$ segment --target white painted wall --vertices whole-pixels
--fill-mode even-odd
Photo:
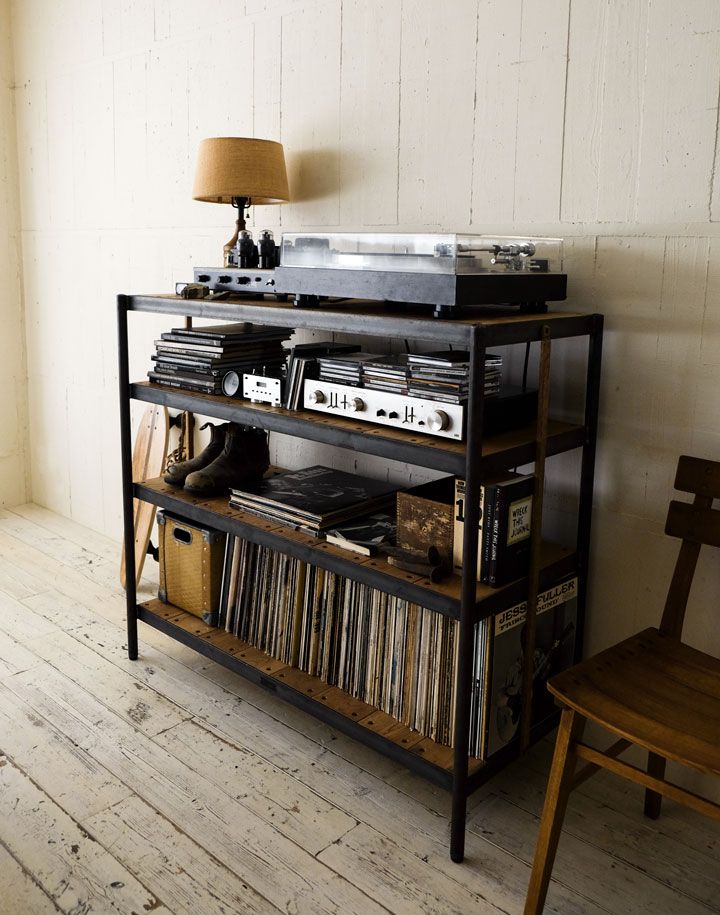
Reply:
[[[0,0],[0,493],[0,508],[25,502],[28,497],[27,408],[24,335],[22,314],[17,157],[13,84],[13,65],[9,0]]]
[[[111,535],[120,532],[114,294],[160,291],[190,277],[193,264],[217,262],[232,221],[230,210],[190,200],[195,148],[204,136],[234,134],[282,139],[288,155],[294,202],[282,208],[257,208],[256,223],[276,230],[316,228],[527,232],[565,236],[571,308],[602,311],[607,319],[588,643],[594,650],[657,620],[675,548],[661,533],[677,457],[683,451],[720,460],[720,178],[718,174],[718,91],[720,83],[720,5],[714,0],[512,0],[341,0],[64,0],[14,0],[13,15],[34,499]],[[710,554],[702,559],[687,638],[720,654],[716,612],[720,565]],[[575,458],[552,461],[549,502],[555,527],[566,528]],[[568,413],[577,407],[579,352],[570,346],[554,368],[556,405]],[[133,376],[141,378],[147,368],[153,333],[167,322],[139,316],[133,336]],[[353,461],[356,456],[286,443],[277,446],[277,459],[291,465],[307,460]],[[383,472],[382,462],[361,459],[360,466]]]

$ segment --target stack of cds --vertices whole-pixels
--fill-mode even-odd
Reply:
[[[291,331],[285,328],[266,326],[255,327],[248,322],[192,328],[175,328],[161,335],[161,339],[155,341],[156,353],[151,357],[154,365],[147,375],[151,382],[166,386],[212,394],[221,393],[222,378],[228,372],[280,375],[285,365],[285,353],[281,343],[290,337]]]
[[[363,386],[369,389],[377,390],[406,395],[408,391],[408,354],[391,354],[383,357],[376,357],[363,365],[362,372]]]
[[[345,344],[328,341],[299,344],[294,346],[289,354],[287,373],[287,380],[284,406],[288,409],[295,410],[299,408],[304,386],[304,381],[309,378],[317,378],[317,362],[318,358],[358,352],[360,348],[358,344]]]
[[[358,387],[362,386],[363,365],[368,362],[384,358],[378,354],[360,353],[355,353],[349,355],[318,358],[319,372],[319,379],[326,382],[349,385]]]
[[[468,352],[450,350],[408,355],[409,378],[408,383],[408,395],[445,402],[461,404],[467,402],[469,391],[469,374],[470,368]],[[500,388],[502,364],[502,356],[487,354],[485,358],[485,396],[498,395]]]

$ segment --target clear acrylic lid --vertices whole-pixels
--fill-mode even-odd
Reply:
[[[280,261],[283,266],[446,274],[465,274],[548,271],[562,272],[563,239],[460,234],[330,233],[287,233],[282,236]]]

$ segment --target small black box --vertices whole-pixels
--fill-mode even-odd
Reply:
[[[522,386],[510,385],[502,385],[498,395],[485,398],[484,403],[483,426],[484,433],[488,435],[498,434],[523,427],[535,422],[537,418],[538,404],[538,391],[534,389],[523,390]]]

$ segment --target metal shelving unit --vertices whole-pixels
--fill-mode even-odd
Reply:
[[[467,796],[521,751],[517,742],[484,762],[468,757],[470,681],[473,627],[476,622],[526,598],[533,609],[537,592],[572,571],[579,579],[577,653],[581,651],[587,579],[603,324],[602,316],[564,313],[524,314],[485,310],[479,316],[450,321],[434,321],[424,310],[395,310],[377,303],[346,301],[313,309],[298,309],[287,303],[245,299],[218,303],[177,297],[119,295],[118,300],[119,375],[125,551],[127,567],[127,618],[129,658],[138,658],[138,619],[160,630],[419,773],[452,792],[451,858],[461,862],[464,852]],[[133,498],[141,499],[412,601],[459,620],[460,642],[454,750],[418,735],[384,713],[315,678],[274,659],[177,608],[154,600],[138,606],[135,585]],[[132,483],[131,399],[174,407],[462,476],[466,479],[465,567],[462,576],[437,585],[372,558],[357,557],[316,539],[231,508],[225,499],[197,499],[159,481]],[[128,365],[128,313],[141,312],[270,324],[293,328],[430,341],[436,346],[452,344],[469,350],[471,361],[466,443],[459,443],[302,411],[294,411],[130,381]],[[582,448],[577,534],[575,550],[542,543],[536,534],[530,576],[495,590],[474,581],[478,543],[479,490],[483,473],[537,461],[536,474],[542,487],[545,457]],[[490,438],[483,437],[484,363],[488,347],[539,341],[543,352],[541,390],[548,391],[550,341],[583,336],[588,340],[584,420],[580,425],[552,421]],[[524,729],[524,744],[553,727],[546,722],[543,726]],[[531,687],[526,685],[524,697],[527,708]]]

